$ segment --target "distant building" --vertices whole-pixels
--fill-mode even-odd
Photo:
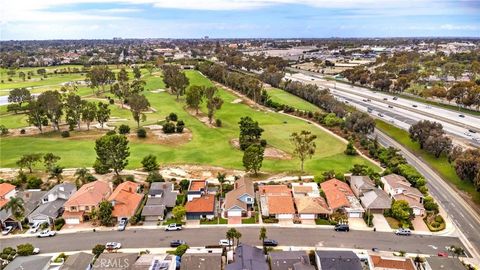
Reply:
[[[64,217],[66,224],[78,224],[89,218],[89,215],[93,209],[95,209],[102,200],[106,200],[109,196],[111,192],[110,187],[108,183],[103,181],[98,180],[93,182],[85,184],[76,192],[72,195],[64,205],[65,211],[62,216]]]
[[[424,268],[426,270],[457,270],[463,270],[467,269],[465,267],[458,258],[435,257],[428,257],[427,259],[426,257],[426,262]]]
[[[191,201],[195,198],[198,198],[205,194],[207,194],[208,190],[207,188],[208,184],[209,183],[205,180],[191,180],[190,183],[187,193],[187,201]]]
[[[216,208],[216,201],[214,195],[204,195],[197,198],[191,199],[193,200],[187,202],[185,206],[186,212],[186,218],[190,220],[207,219],[211,219],[215,218],[216,214],[215,210]]]
[[[374,267],[373,270],[386,270],[384,269],[393,270],[416,270],[416,268],[412,260],[413,259],[402,257],[388,257],[372,255],[371,258],[372,263]]]
[[[321,188],[325,194],[327,202],[332,212],[337,210],[345,212],[348,216],[352,218],[354,217],[358,218],[363,216],[364,210],[348,184],[337,179],[331,179],[320,184]]]
[[[132,270],[173,270],[177,269],[177,263],[176,256],[168,254],[145,254],[140,256],[134,264]]]
[[[49,224],[53,224],[55,219],[63,212],[65,202],[69,199],[71,195],[75,193],[77,189],[75,185],[68,183],[63,183],[55,186],[46,193],[41,199],[40,204],[33,212],[28,215],[28,219],[30,223],[42,223],[46,222]]]

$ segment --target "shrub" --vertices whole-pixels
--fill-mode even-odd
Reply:
[[[137,137],[140,138],[145,138],[147,137],[147,133],[145,129],[144,128],[140,128],[138,129],[137,130]]]
[[[159,172],[155,171],[150,171],[148,175],[146,181],[150,183],[157,182],[165,182],[164,178],[163,177]]]
[[[350,142],[348,143],[345,151],[343,152],[347,155],[357,155],[357,152],[353,145],[353,142],[352,141],[348,141]]]
[[[33,255],[34,248],[32,244],[28,243],[26,244],[21,244],[17,246],[17,252],[19,256],[26,256]]]
[[[166,118],[172,121],[175,121],[176,122],[178,118],[178,117],[175,113],[171,112],[173,113],[170,113],[168,117]]]
[[[21,129],[20,132],[20,134],[25,134],[26,133],[25,129]]]
[[[181,257],[186,252],[189,247],[189,246],[185,244],[181,244],[183,245],[178,246],[175,251],[175,255]]]
[[[62,131],[61,133],[61,137],[65,138],[70,137],[70,132],[68,131]]]
[[[178,125],[178,124],[177,122],[176,128],[176,132],[179,133],[183,133],[184,127],[184,125]]]
[[[101,174],[105,174],[109,172],[110,171],[108,167],[103,164],[98,160],[98,159],[94,162],[93,167],[96,173]]]
[[[27,189],[39,189],[41,186],[43,182],[40,178],[32,175],[29,175],[27,181]]]
[[[114,130],[110,130],[106,132],[106,135],[110,136],[111,135],[115,135],[116,133],[116,131]]]
[[[130,127],[128,125],[122,124],[121,126],[120,124],[118,131],[120,132],[118,133],[123,135],[125,134],[129,134],[130,132]]]
[[[216,119],[215,122],[215,126],[218,127],[222,127],[222,123],[221,119]]]
[[[261,139],[260,141],[260,145],[265,148],[267,145],[267,141],[265,139]]]
[[[55,230],[59,231],[64,226],[65,222],[64,218],[60,217],[61,218],[57,218],[54,223],[55,225]]]
[[[149,172],[158,170],[159,168],[159,166],[155,156],[151,154],[149,154],[142,159],[141,163],[145,171]]]
[[[175,124],[172,122],[167,121],[167,122],[164,123],[162,129],[165,134],[170,134],[175,132]]]
[[[8,132],[8,128],[3,125],[0,125],[0,134],[3,135],[7,135],[9,131]]]
[[[92,249],[92,253],[97,257],[104,252],[105,249],[105,245],[99,244],[98,244]]]
[[[365,213],[363,216],[363,218],[368,227],[373,227],[373,219],[374,217],[372,213]]]
[[[110,99],[109,102],[110,105],[113,105],[114,104],[114,100],[112,99]]]

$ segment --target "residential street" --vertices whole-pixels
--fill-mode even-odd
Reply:
[[[113,231],[101,232],[87,232],[67,234],[60,234],[52,238],[17,238],[1,239],[0,244],[0,249],[9,246],[16,246],[20,244],[29,242],[40,248],[42,253],[84,250],[89,250],[97,244],[104,244],[110,241],[120,242],[124,248],[142,248],[167,247],[171,241],[176,239],[185,240],[189,246],[218,245],[218,241],[225,238],[226,227],[210,228],[185,229],[177,232],[168,232],[158,229],[127,230],[122,232]],[[435,255],[440,251],[444,251],[446,246],[462,244],[458,238],[438,236],[413,235],[409,236],[397,236],[393,233],[360,231],[338,232],[329,229],[289,228],[267,228],[268,238],[277,240],[281,246],[319,246],[366,249],[376,248],[387,251],[403,251],[414,253],[430,254]],[[261,245],[258,235],[260,231],[258,227],[238,228],[242,235],[241,242],[257,245]]]

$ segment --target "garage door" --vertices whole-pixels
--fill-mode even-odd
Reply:
[[[348,216],[352,218],[360,218],[362,217],[361,212],[350,212]]]
[[[300,217],[302,219],[315,219],[315,215],[313,214],[301,214]]]
[[[240,212],[242,211],[228,211],[228,216],[231,217],[240,217],[242,213]]]
[[[66,224],[80,224],[80,220],[77,218],[69,218],[65,219]]]
[[[292,214],[279,214],[278,217],[278,219],[291,219],[293,218]]]

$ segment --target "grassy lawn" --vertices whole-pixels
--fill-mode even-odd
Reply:
[[[441,177],[454,185],[459,189],[469,194],[475,203],[480,204],[480,193],[476,191],[476,190],[472,183],[466,181],[462,181],[457,175],[453,166],[448,161],[446,157],[442,156],[437,159],[432,155],[420,149],[418,143],[410,141],[408,132],[385,122],[384,121],[376,120],[376,127],[401,144],[428,163]]]
[[[148,154],[155,154],[160,164],[202,164],[215,165],[230,168],[242,169],[242,158],[243,152],[234,148],[229,142],[232,138],[237,138],[239,133],[238,124],[241,117],[248,115],[258,122],[264,130],[263,137],[273,146],[289,153],[294,151],[289,139],[290,134],[295,131],[308,130],[317,135],[317,150],[312,159],[306,161],[305,168],[308,173],[316,175],[321,175],[323,171],[334,170],[338,173],[343,173],[350,169],[355,163],[364,164],[377,168],[372,164],[359,156],[348,156],[343,153],[346,146],[342,141],[303,121],[279,113],[257,111],[244,104],[238,103],[231,103],[238,97],[220,88],[219,95],[224,99],[223,107],[217,112],[215,117],[221,119],[223,123],[222,128],[211,128],[192,116],[184,110],[185,103],[183,96],[178,102],[174,96],[164,92],[157,93],[148,91],[165,87],[160,77],[145,75],[147,82],[147,90],[145,94],[156,112],[147,114],[147,120],[141,125],[154,123],[159,120],[163,120],[169,113],[174,112],[183,120],[193,136],[192,140],[180,145],[167,145],[137,140],[130,142],[130,156],[127,168],[139,168],[141,159]],[[34,152],[51,152],[62,157],[59,165],[67,167],[91,166],[95,160],[94,139],[84,135],[80,136],[73,131],[70,138],[61,138],[59,134],[54,134],[24,137],[3,137],[0,141],[0,167],[16,167],[15,163],[21,155]],[[262,171],[275,172],[298,171],[300,166],[298,159],[288,160],[264,159]],[[135,131],[135,124],[129,111],[115,106],[110,106],[113,116],[127,120],[114,123],[116,124],[128,123]],[[194,70],[185,72],[190,80],[191,85],[213,85],[210,81]],[[0,116],[0,123],[7,123],[14,126],[24,116]],[[200,111],[206,113],[205,103]]]
[[[215,219],[210,220],[204,219],[206,220],[200,220],[200,225],[211,225],[224,224],[228,224],[228,219],[219,218],[215,218]]]
[[[168,220],[163,221],[162,225],[168,225],[173,223],[185,225],[187,223],[183,221],[181,222],[180,222],[176,219],[172,217],[173,218],[166,219]]]
[[[396,229],[400,228],[400,222],[396,219],[392,217],[385,217],[385,218],[387,221],[389,225],[392,229]]]
[[[282,104],[288,105],[301,110],[316,112],[314,111],[320,111],[322,110],[318,107],[300,98],[285,91],[281,89],[275,88],[268,88],[267,91],[271,99],[275,102]]]
[[[330,221],[326,219],[318,218],[316,219],[315,220],[315,224],[318,225],[332,225]]]
[[[258,220],[258,215],[260,214],[256,213],[255,214],[255,215],[249,218],[243,219],[242,220],[242,224],[256,224]]]

